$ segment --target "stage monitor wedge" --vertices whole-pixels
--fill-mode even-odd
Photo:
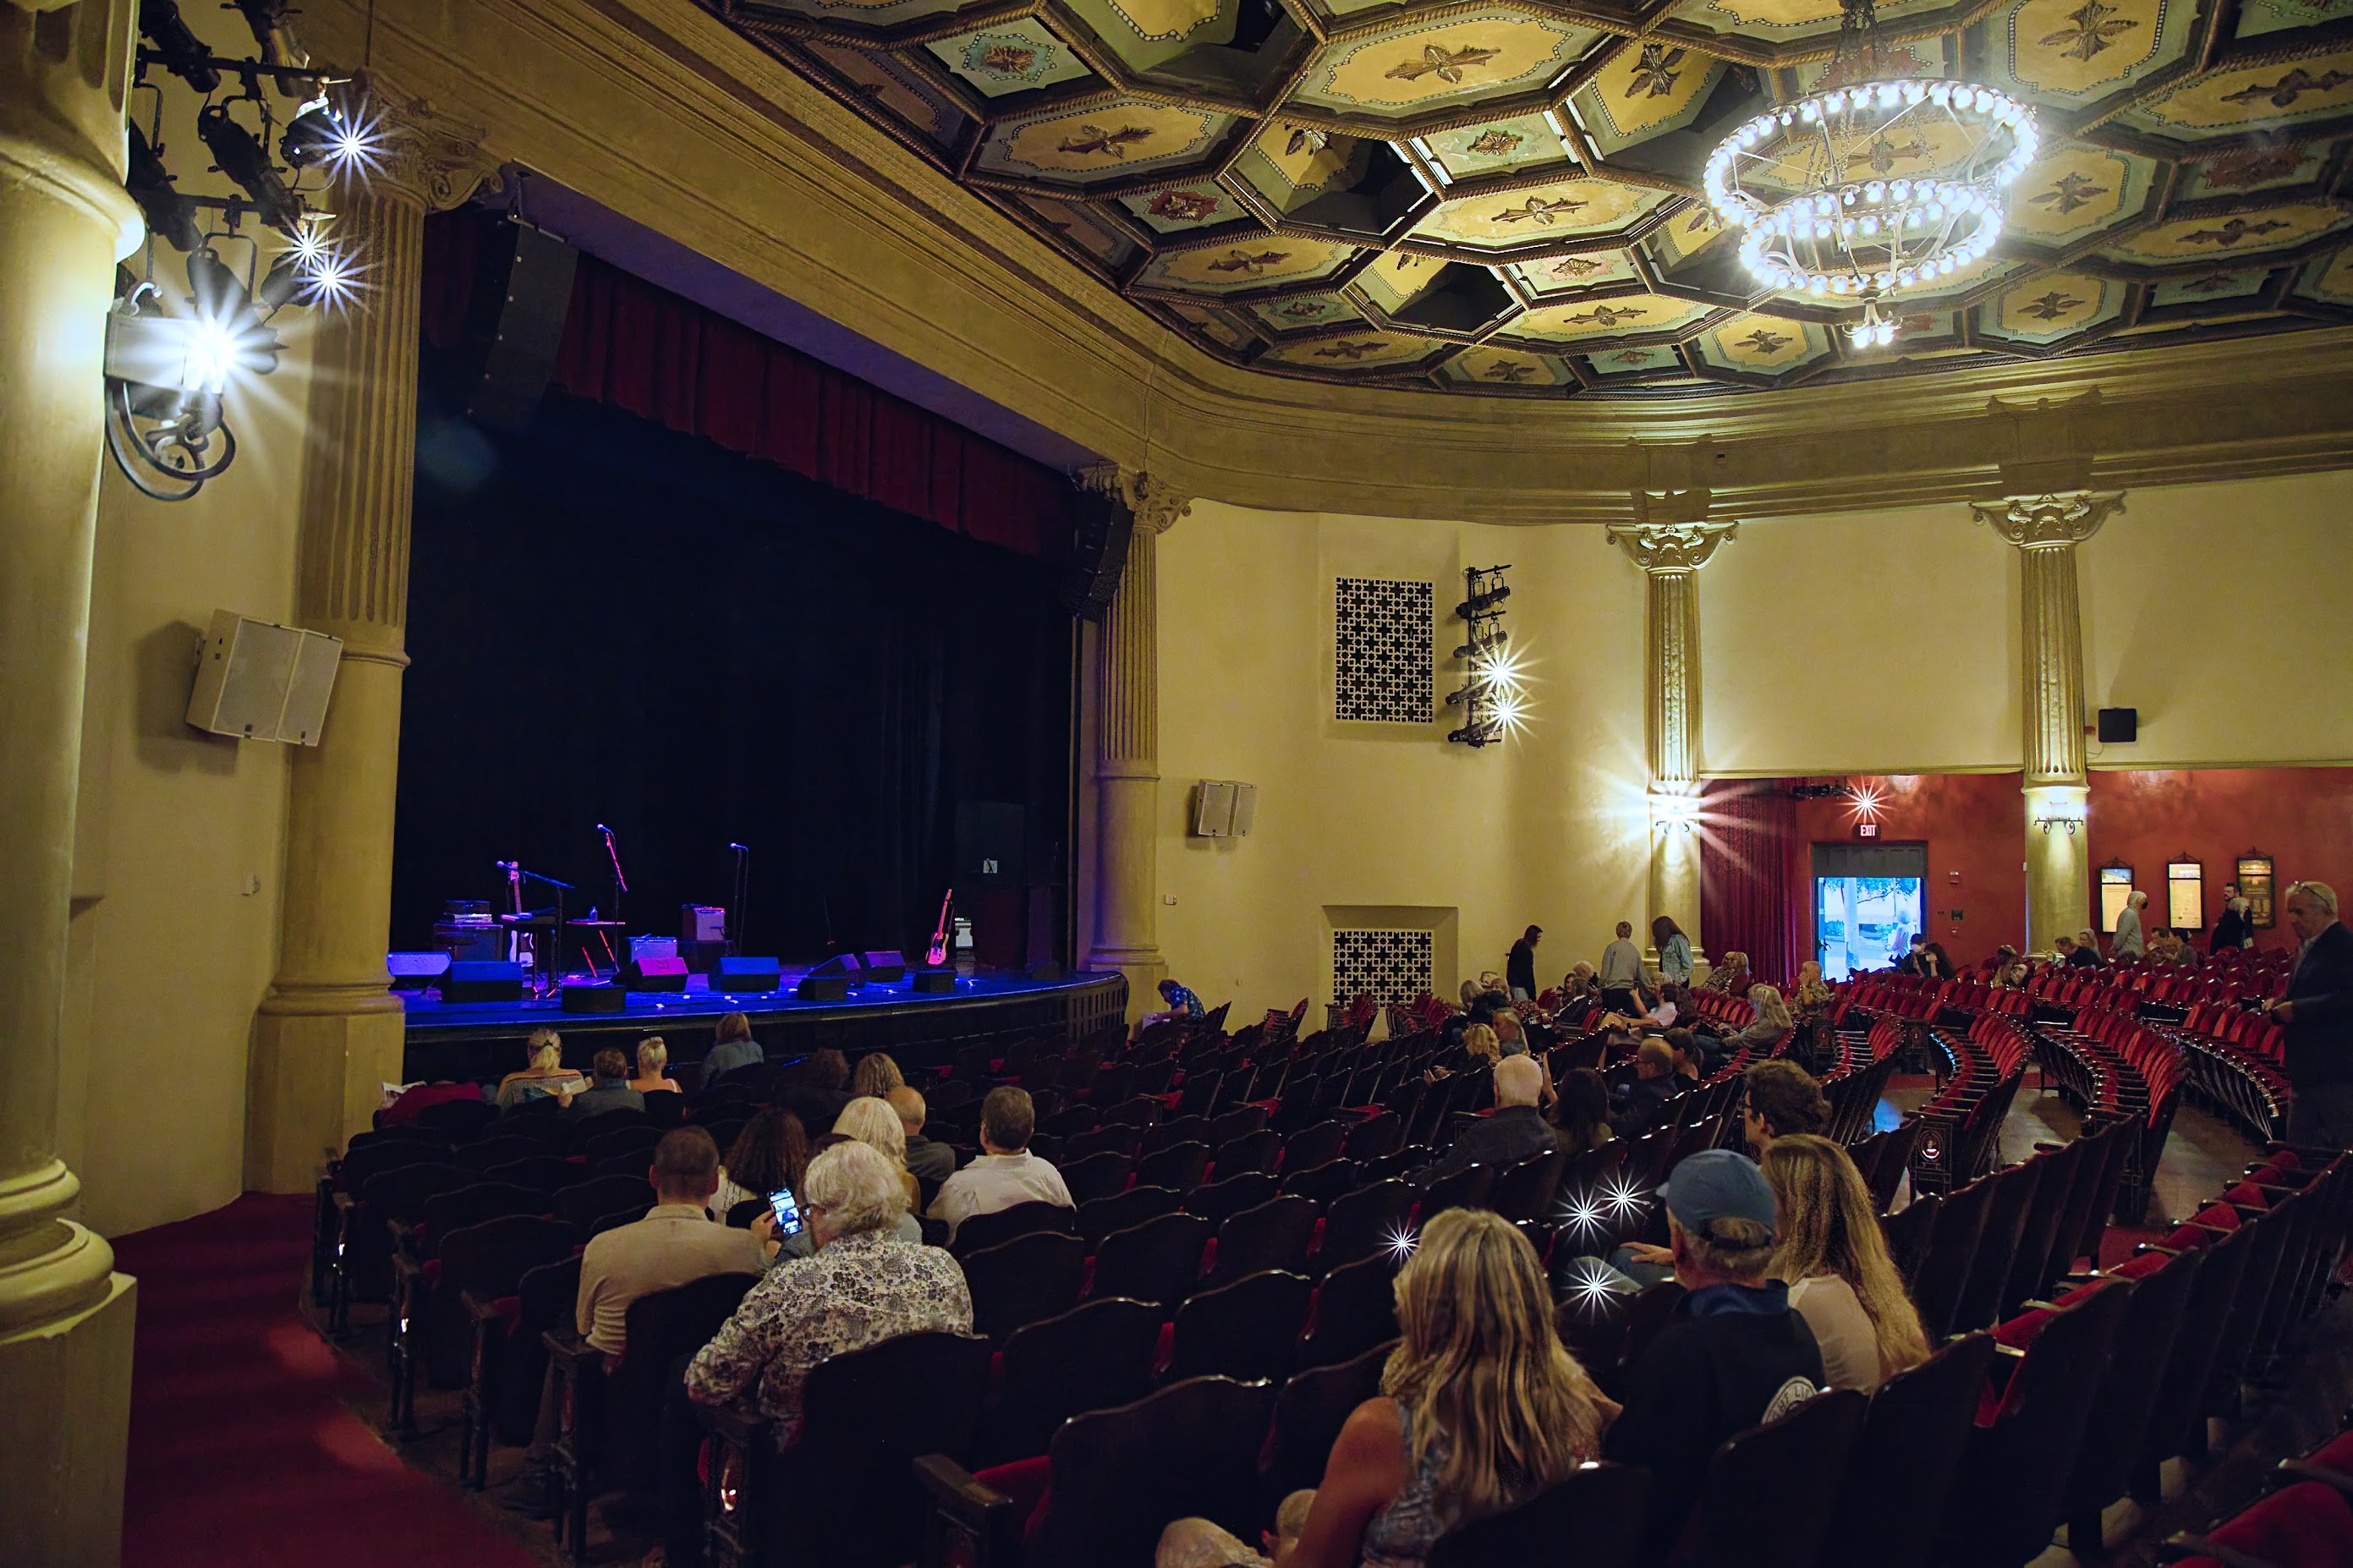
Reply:
[[[522,971],[521,964],[500,962],[456,962],[449,965],[441,981],[440,994],[444,1004],[517,1002],[522,996]]]
[[[813,972],[802,978],[796,988],[796,995],[799,1000],[819,1002],[843,1002],[848,998],[848,981],[839,973],[828,974]]]
[[[780,963],[775,958],[742,957],[723,957],[719,960],[711,980],[711,989],[723,994],[744,994],[774,992],[781,986]]]
[[[913,989],[919,994],[951,994],[955,991],[956,976],[954,971],[943,969],[924,969],[917,972],[913,976]]]
[[[629,990],[639,992],[681,992],[685,990],[689,972],[686,960],[677,957],[648,956],[633,960],[623,971],[622,984]]]
[[[561,1010],[567,1014],[612,1015],[626,1011],[627,995],[623,986],[608,984],[566,984],[561,989]]]
[[[903,953],[896,950],[874,950],[862,952],[859,955],[864,979],[869,982],[888,983],[903,979],[908,970],[907,961]]]

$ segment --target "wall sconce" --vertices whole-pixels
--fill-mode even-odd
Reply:
[[[1684,795],[1654,794],[1648,797],[1653,831],[1671,834],[1690,834],[1695,832],[1701,813],[1701,803],[1697,796]]]
[[[2084,819],[2079,816],[2044,816],[2035,819],[2036,826],[2047,836],[2054,826],[2063,826],[2070,837],[2075,836]]]

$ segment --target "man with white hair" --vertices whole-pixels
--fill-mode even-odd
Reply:
[[[2271,1016],[2284,1026],[2285,1072],[2294,1089],[2288,1132],[2289,1142],[2339,1149],[2353,1147],[2353,934],[2340,922],[2336,891],[2327,883],[2305,881],[2293,884],[2284,902],[2288,922],[2299,942],[2297,963],[2284,997],[2270,1004]]]
[[[1493,1069],[1496,1108],[1493,1114],[1466,1124],[1444,1157],[1423,1168],[1412,1180],[1432,1183],[1477,1163],[1501,1168],[1555,1150],[1555,1134],[1536,1107],[1543,1089],[1543,1069],[1533,1057],[1523,1054],[1502,1058]]]
[[[2111,942],[2111,956],[2116,961],[2145,956],[2146,947],[2142,910],[2147,901],[2147,894],[2136,889],[2128,894],[2123,909],[2118,911]]]

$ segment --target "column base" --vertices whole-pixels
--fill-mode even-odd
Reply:
[[[1156,987],[1159,981],[1168,975],[1170,970],[1164,957],[1156,949],[1097,949],[1089,955],[1088,966],[1092,970],[1116,969],[1125,976],[1128,984],[1126,1019],[1132,1025],[1147,1015],[1163,1010]]]
[[[310,1192],[327,1152],[341,1149],[352,1133],[370,1128],[385,1082],[401,1082],[406,1023],[399,1003],[379,990],[365,994],[375,1005],[364,1010],[301,1010],[319,1006],[320,999],[306,995],[271,996],[258,1015],[249,1069],[244,1184],[248,1190],[279,1193]]]
[[[50,1323],[0,1337],[0,1451],[16,1456],[0,1488],[0,1557],[51,1568],[111,1568],[120,1562],[136,1303],[136,1280],[117,1272],[97,1303]]]

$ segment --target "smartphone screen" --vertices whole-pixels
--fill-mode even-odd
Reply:
[[[769,1200],[776,1220],[776,1236],[780,1239],[799,1233],[803,1224],[795,1195],[788,1187],[770,1194]]]

